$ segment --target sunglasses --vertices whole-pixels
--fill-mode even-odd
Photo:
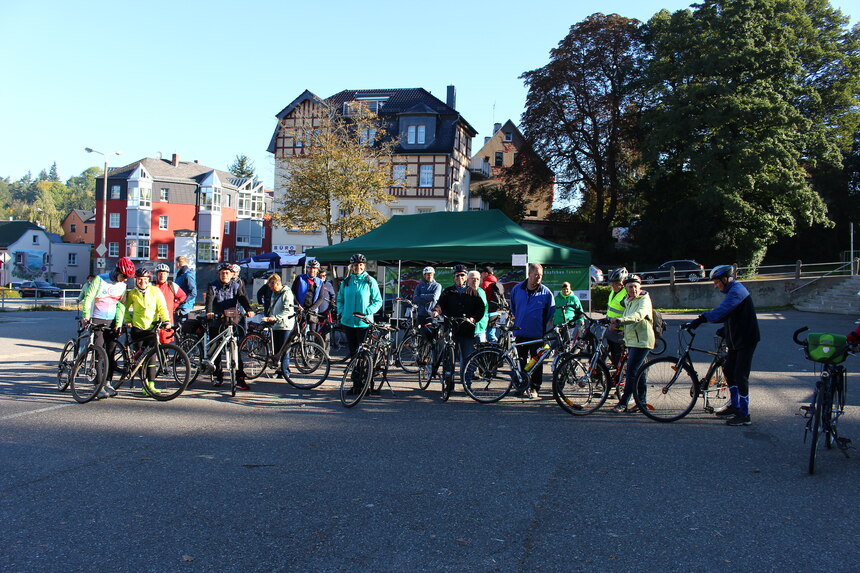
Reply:
[[[466,276],[466,273],[455,273],[454,276],[460,277],[462,276]]]

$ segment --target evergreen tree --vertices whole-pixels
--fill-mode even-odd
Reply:
[[[253,179],[255,176],[255,169],[253,161],[245,155],[237,155],[234,161],[227,170],[237,177]]]

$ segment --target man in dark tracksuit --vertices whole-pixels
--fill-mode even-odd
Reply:
[[[704,322],[723,322],[725,326],[720,329],[725,337],[728,348],[724,371],[731,392],[731,404],[715,415],[725,419],[727,424],[733,426],[751,425],[749,410],[749,377],[754,351],[760,339],[760,333],[753,301],[747,288],[734,278],[734,268],[729,265],[721,265],[712,269],[710,277],[715,287],[725,294],[723,302],[715,309],[705,312],[691,322],[689,326],[694,329]]]
[[[219,267],[217,280],[208,284],[206,299],[206,317],[211,320],[224,314],[225,309],[236,309],[240,305],[244,308],[249,318],[255,316],[243,284],[233,279],[232,265],[223,262]],[[236,387],[243,390],[248,390],[241,354],[239,352],[237,382]],[[221,352],[214,359],[215,370],[214,381],[215,385],[222,383]],[[217,326],[209,331],[211,336],[216,336],[221,325]]]

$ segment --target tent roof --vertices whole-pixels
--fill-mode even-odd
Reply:
[[[440,212],[412,215],[396,215],[379,227],[355,239],[339,244],[307,250],[307,254],[328,262],[346,261],[353,253],[363,253],[368,259],[386,263],[400,260],[424,263],[510,263],[513,254],[526,254],[530,262],[563,266],[588,266],[592,260],[589,252],[562,246],[530,233],[512,221],[499,210],[487,211]]]

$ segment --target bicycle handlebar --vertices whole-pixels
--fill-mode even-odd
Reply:
[[[801,346],[806,346],[806,340],[801,341],[798,337],[799,334],[803,332],[808,330],[808,327],[805,326],[795,331],[792,336],[795,343]]]

